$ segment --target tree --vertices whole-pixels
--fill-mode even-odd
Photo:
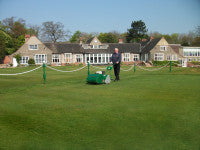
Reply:
[[[179,34],[178,33],[174,33],[172,34],[171,35],[171,39],[173,44],[179,44],[179,39],[178,41]]]
[[[131,23],[131,28],[129,29],[128,30],[126,38],[127,42],[139,42],[144,38],[148,38],[147,31],[148,31],[145,24],[142,20],[138,20],[140,21],[135,21]]]
[[[14,57],[15,57],[18,64],[20,64],[21,56],[20,54],[15,54]]]
[[[7,18],[2,21],[0,25],[0,34],[5,37],[4,43],[5,41],[5,51],[6,55],[12,54],[14,52],[22,45],[23,45],[25,40],[24,41],[24,36],[26,32],[25,21],[26,20],[21,19],[21,18],[17,20],[16,21],[15,17],[10,17],[12,18]]]
[[[128,32],[125,32],[120,34],[120,38],[123,39],[124,43],[128,42],[127,41],[126,39],[127,33]]]
[[[4,51],[4,54],[7,55],[12,54],[15,50],[15,48],[13,47],[15,47],[13,38],[8,34],[5,32],[1,30],[0,31],[0,37],[2,40],[1,39],[1,44],[4,45],[1,49],[1,51]]]
[[[117,43],[118,41],[118,36],[117,35],[110,32],[108,33],[100,33],[98,37],[99,40],[103,43]]]
[[[43,26],[42,29],[43,33],[42,34],[46,39],[51,41],[55,43],[59,40],[59,41],[66,40],[64,39],[68,36],[66,31],[64,29],[64,25],[62,23],[58,22],[54,23],[53,21],[47,21],[49,22],[45,22],[41,25]]]
[[[21,47],[25,42],[25,35],[21,35],[15,40],[15,44],[17,48]]]
[[[20,18],[17,20],[16,21],[15,17],[9,17],[11,18],[7,18],[2,21],[2,25],[4,26],[5,32],[6,32],[12,36],[12,37],[17,38],[19,37],[17,36],[24,35],[26,32],[26,27],[25,20],[24,20]]]
[[[184,46],[189,46],[191,44],[188,42],[188,38],[187,35],[183,35],[181,39],[181,45]]]
[[[97,36],[98,36],[98,33],[94,32],[91,33],[81,32],[81,35],[80,35],[82,39],[83,42],[85,42],[92,38],[92,37]],[[80,39],[80,38],[79,37],[79,39]]]
[[[39,26],[35,25],[29,25],[28,29],[27,27],[27,32],[25,32],[31,36],[32,35],[39,36],[40,28]]]
[[[195,31],[196,35],[195,33],[196,36],[193,40],[191,44],[191,46],[200,46],[200,24],[196,29]]]
[[[162,36],[162,34],[156,31],[154,32],[149,33],[149,36],[151,36],[155,38],[161,38]]]
[[[6,53],[5,51],[6,45],[5,44],[5,40],[1,35],[0,33],[0,64],[3,63],[4,58]]]
[[[196,37],[200,37],[200,25],[198,26],[197,26],[195,31],[196,35]]]
[[[79,42],[81,35],[81,33],[78,29],[72,36],[70,39],[71,44],[72,43],[76,43]]]
[[[168,34],[163,34],[162,37],[164,37],[167,41],[168,43],[172,44],[173,42],[172,41],[172,37]]]
[[[25,25],[20,23],[21,22],[15,22],[13,28],[12,29],[12,33],[14,38],[17,38],[21,35],[25,35],[26,31]]]
[[[94,33],[90,33],[82,32],[78,30],[77,30],[72,36],[69,41],[72,43],[79,43],[80,41],[80,37],[81,37],[83,42],[85,42],[91,38],[97,35],[99,33],[92,32]]]
[[[200,36],[198,37],[196,37],[191,44],[191,46],[200,46]]]
[[[33,35],[33,34],[37,36],[39,33],[39,27],[35,25],[31,25],[28,27],[26,27],[26,25],[25,20],[20,18],[18,19],[17,19],[14,17],[9,17],[11,18],[7,18],[1,21],[0,22],[0,35],[3,36],[4,40],[1,42],[4,42],[5,48],[4,48],[6,56],[7,55],[9,55],[16,51],[17,49],[23,45],[25,41],[24,36],[26,34],[28,34]]]

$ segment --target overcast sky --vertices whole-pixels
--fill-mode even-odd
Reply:
[[[161,33],[169,34],[174,33],[186,33],[190,31],[194,30],[197,25],[200,25],[200,0],[0,0],[0,20],[10,17],[14,16],[17,18],[21,18],[25,19],[27,24],[40,25],[46,21],[62,22],[66,26],[64,27],[72,32],[79,30],[83,32],[107,32],[115,30],[121,32],[126,32],[130,25],[133,20],[143,20],[146,24],[149,31],[157,31]]]

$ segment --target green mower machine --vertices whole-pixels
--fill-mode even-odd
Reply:
[[[106,71],[98,71],[94,74],[90,74],[90,65],[88,61],[88,72],[87,83],[96,84],[109,84],[111,82],[111,74],[112,66],[107,66]],[[109,73],[110,75],[108,75],[108,71]]]

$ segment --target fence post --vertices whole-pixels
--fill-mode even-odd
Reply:
[[[170,59],[170,61],[170,73],[171,71],[171,66],[172,64]]]
[[[43,63],[43,75],[44,85],[46,82],[46,78],[45,67],[45,63]]]
[[[135,64],[135,60],[134,63],[134,73],[136,71]]]
[[[90,65],[88,60],[88,75],[90,75],[90,70],[89,69]]]

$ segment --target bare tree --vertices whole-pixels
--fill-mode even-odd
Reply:
[[[25,34],[26,32],[26,24],[24,19],[20,18],[19,18],[17,21],[15,17],[9,17],[11,18],[7,18],[3,20],[2,19],[2,24],[4,27],[6,32],[7,32],[11,35],[16,38],[20,36],[21,35]]]
[[[47,21],[49,22],[44,22],[42,25],[42,39],[46,40],[50,41],[49,40],[55,43],[59,41],[61,41],[65,40],[65,38],[69,35],[69,31],[65,31],[64,29],[64,25],[62,23],[58,22],[54,23],[53,21]]]
[[[199,37],[200,37],[200,24],[198,27],[197,25],[195,32],[196,32],[196,36]]]
[[[32,35],[39,36],[40,31],[40,27],[37,25],[28,25],[27,28],[27,34]]]

